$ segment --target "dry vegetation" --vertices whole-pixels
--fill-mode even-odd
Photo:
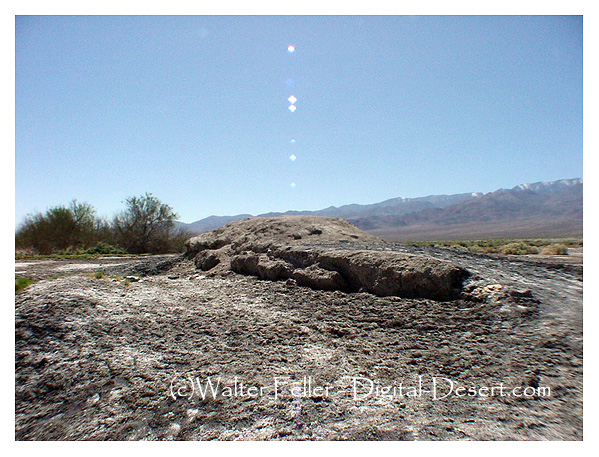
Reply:
[[[487,239],[483,240],[462,240],[419,242],[409,242],[401,244],[412,244],[425,246],[440,247],[453,249],[475,253],[486,254],[521,255],[537,254],[546,255],[568,255],[568,248],[581,248],[583,244],[582,239],[525,239],[521,240],[505,239]]]

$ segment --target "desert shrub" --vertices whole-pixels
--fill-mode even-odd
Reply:
[[[73,252],[88,245],[93,242],[95,235],[96,222],[95,211],[91,205],[73,200],[69,206],[59,206],[48,209],[44,214],[40,213],[33,215],[28,215],[24,222],[18,229],[15,236],[15,244],[17,248],[30,248],[41,254],[50,254],[56,251],[66,251]]]
[[[540,251],[535,246],[531,246],[525,242],[519,241],[521,242],[512,242],[507,244],[501,248],[501,254],[521,255],[532,254],[536,254]]]
[[[568,255],[568,248],[562,244],[553,244],[544,248],[541,252],[542,255]]]
[[[100,240],[95,246],[89,248],[82,252],[82,254],[91,255],[112,255],[127,254],[127,251],[123,248],[116,246],[111,245]]]
[[[189,239],[194,236],[193,233],[183,229],[174,229],[169,236],[168,241],[168,252],[185,252],[186,248],[184,243]]]
[[[73,200],[70,205],[50,208],[44,213],[29,215],[16,231],[15,240],[16,255],[23,258],[28,255],[81,256],[137,254],[157,254],[184,251],[184,242],[193,235],[174,226],[177,215],[171,207],[150,194],[138,197],[131,197],[125,200],[127,208],[111,220],[98,218],[94,209],[91,205]]]
[[[120,245],[124,247],[129,253],[160,253],[169,252],[171,248],[170,244],[177,215],[169,205],[164,204],[150,193],[138,197],[131,197],[125,200],[127,209],[113,219],[113,226]]]
[[[102,279],[104,277],[104,273],[101,271],[99,271],[95,273],[94,276],[95,279]]]
[[[70,246],[65,249],[55,250],[52,253],[52,257],[73,257],[84,256],[86,251],[82,248],[75,248],[71,246]]]
[[[555,244],[555,240],[545,239],[529,239],[517,241],[508,239],[483,239],[481,240],[441,241],[421,241],[411,243],[420,246],[431,246],[437,248],[447,248],[455,250],[467,251],[478,254],[511,254],[516,255],[531,254],[535,254],[541,251],[550,255],[568,255],[568,247],[582,247],[582,240],[577,239],[567,240],[560,240],[560,244]]]
[[[482,254],[491,254],[499,252],[498,248],[494,247],[475,244],[469,248],[469,251],[473,253]]]
[[[15,293],[17,293],[24,289],[35,282],[31,279],[22,277],[20,277],[15,280]]]

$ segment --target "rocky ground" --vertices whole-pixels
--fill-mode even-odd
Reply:
[[[17,260],[15,274],[39,280],[16,296],[16,439],[24,440],[440,440],[582,440],[582,264],[542,258],[511,258],[469,254],[435,248],[394,245],[366,238],[358,242],[319,241],[319,251],[348,250],[417,255],[458,266],[471,274],[460,297],[445,301],[377,295],[363,291],[319,290],[299,285],[293,278],[271,282],[225,270],[201,271],[191,259],[174,256],[80,260]],[[216,388],[201,398],[209,378]],[[514,291],[512,303],[506,308],[505,291]],[[93,276],[98,270],[105,273],[100,279]],[[438,392],[430,391],[436,378]],[[548,397],[540,389],[551,388]]]

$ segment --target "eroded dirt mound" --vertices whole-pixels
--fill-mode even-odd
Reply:
[[[218,229],[204,233],[187,241],[186,245],[188,253],[191,257],[204,250],[216,250],[225,246],[230,246],[236,251],[251,250],[257,252],[264,252],[274,245],[281,245],[300,244],[318,242],[341,242],[346,241],[359,242],[383,241],[363,231],[341,218],[330,218],[310,216],[279,216],[281,217],[264,218],[256,217],[230,223]]]
[[[354,251],[339,249],[329,249],[320,251],[316,249],[306,250],[300,247],[271,250],[268,254],[244,253],[232,257],[231,270],[238,273],[256,276],[261,279],[274,280],[291,278],[299,284],[321,290],[339,290],[349,292],[366,291],[378,296],[398,296],[406,298],[427,298],[442,300],[457,298],[461,292],[463,280],[468,276],[468,272],[450,263],[421,256],[388,252]]]
[[[344,220],[335,218],[296,216],[271,218],[253,218],[233,223],[191,239],[187,243],[187,257],[194,259],[196,267],[204,271],[224,272],[231,271],[268,280],[290,280],[302,285],[321,290],[337,290],[349,292],[365,291],[380,296],[398,296],[406,298],[426,298],[438,300],[449,300],[457,298],[461,294],[463,281],[470,275],[467,271],[449,262],[428,257],[392,252],[370,251],[352,251],[336,248],[324,248],[322,243],[372,242],[380,240],[358,229]]]

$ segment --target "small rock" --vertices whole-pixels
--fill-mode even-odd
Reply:
[[[203,271],[208,271],[212,269],[218,265],[221,261],[215,250],[207,250],[201,252],[196,256],[194,261],[197,268]]]
[[[293,432],[290,428],[284,428],[278,431],[278,433],[279,436],[288,436],[294,433]]]
[[[540,383],[540,371],[537,367],[533,369],[529,370],[525,373],[524,379],[522,384],[525,386],[533,387],[535,388],[539,387]]]
[[[99,393],[97,393],[92,396],[93,397],[88,398],[86,403],[90,406],[95,404],[100,400],[100,396]]]
[[[531,298],[533,295],[531,290],[529,289],[518,290],[516,289],[512,289],[510,290],[509,291],[509,295],[513,297],[522,298]]]
[[[166,437],[167,440],[173,440],[179,433],[181,429],[180,425],[176,423],[172,423],[168,430],[168,433]]]

